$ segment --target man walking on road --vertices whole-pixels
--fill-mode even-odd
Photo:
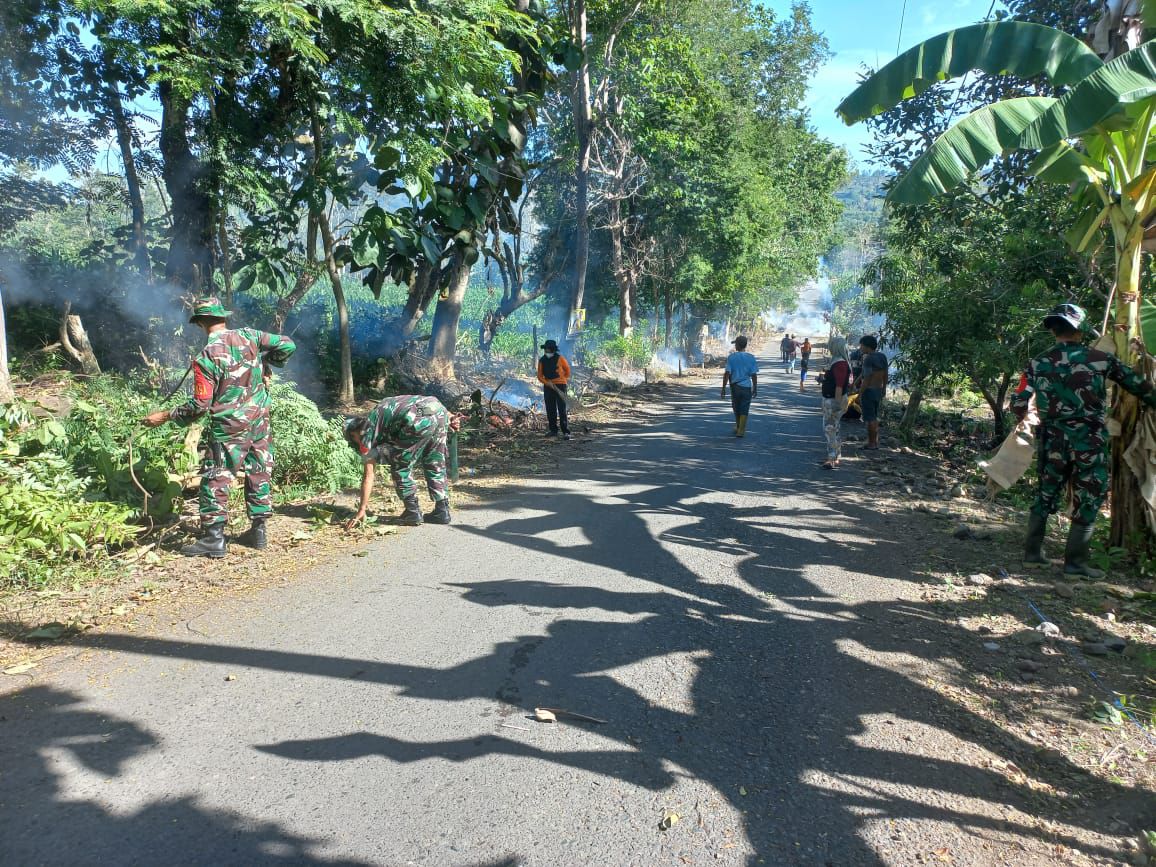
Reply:
[[[405,506],[400,521],[407,526],[418,526],[424,522],[417,498],[415,475],[419,466],[425,478],[434,510],[423,517],[425,522],[448,525],[451,521],[446,473],[447,437],[452,424],[448,411],[436,398],[416,395],[399,395],[382,400],[367,416],[348,419],[345,429],[346,439],[361,457],[364,464],[358,511],[345,525],[348,530],[364,519],[375,479],[375,465],[384,459],[389,465],[396,491]]]
[[[745,351],[748,343],[747,337],[739,335],[734,341],[735,351],[728,356],[723,379],[721,397],[725,399],[728,382],[731,388],[731,399],[735,420],[734,435],[739,438],[744,437],[751,401],[757,394],[758,363],[754,356]]]
[[[193,361],[194,384],[192,398],[174,410],[153,412],[142,421],[151,428],[169,421],[186,426],[207,414],[210,418],[199,497],[202,538],[180,550],[184,556],[224,557],[227,552],[224,532],[227,524],[229,492],[237,472],[245,474],[245,497],[252,526],[235,541],[259,550],[267,548],[266,521],[272,511],[271,478],[273,455],[269,414],[271,399],[264,380],[264,364],[282,366],[297,348],[290,338],[249,328],[229,329],[226,320],[231,315],[214,296],[197,301],[189,321],[201,327],[208,336],[206,345]]]
[[[788,335],[787,350],[787,371],[790,375],[794,373],[800,345],[796,339],[796,335]]]
[[[879,447],[879,416],[883,403],[888,377],[888,360],[885,354],[878,350],[878,339],[872,335],[865,335],[860,340],[860,351],[862,359],[862,369],[859,387],[861,408],[868,435],[867,449],[876,451]]]
[[[1066,487],[1071,486],[1075,508],[1065,550],[1064,574],[1101,578],[1104,573],[1087,564],[1094,523],[1109,490],[1108,435],[1106,429],[1107,383],[1109,379],[1139,398],[1148,406],[1156,406],[1156,391],[1151,383],[1108,353],[1086,347],[1081,343],[1081,329],[1087,314],[1074,304],[1062,304],[1050,311],[1042,325],[1056,337],[1056,346],[1031,361],[1012,402],[1012,410],[1021,422],[1027,414],[1031,397],[1035,397],[1039,418],[1039,489],[1029,517],[1024,563],[1047,564],[1042,548],[1048,516],[1058,511]]]
[[[566,394],[571,371],[569,363],[558,351],[556,340],[549,339],[541,347],[543,354],[538,361],[537,378],[543,385],[543,394],[548,423],[548,436],[557,437],[560,427],[563,440],[570,440],[571,436],[568,424]]]

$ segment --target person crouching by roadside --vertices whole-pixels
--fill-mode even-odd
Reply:
[[[398,395],[382,400],[367,416],[348,418],[344,431],[346,440],[363,460],[363,474],[358,511],[344,526],[347,531],[364,520],[374,484],[376,463],[384,461],[388,463],[396,491],[405,506],[400,518],[402,525],[417,526],[424,522],[447,525],[451,522],[446,471],[448,430],[456,429],[457,421],[436,398],[418,395]],[[435,509],[423,517],[417,500],[415,474],[419,466]]]
[[[832,470],[839,466],[841,455],[840,421],[847,407],[847,395],[851,379],[851,368],[845,337],[833,336],[829,342],[830,363],[820,379],[822,400],[823,427],[827,450],[827,459],[822,465],[823,469]]]
[[[567,360],[559,353],[557,342],[551,339],[542,344],[543,355],[538,359],[537,378],[543,385],[543,393],[548,422],[547,436],[552,437],[558,436],[560,428],[563,440],[570,440],[571,436],[568,424],[566,394],[571,373],[571,369]]]
[[[736,350],[727,357],[721,393],[721,397],[725,399],[728,382],[731,388],[731,399],[735,420],[734,435],[740,438],[744,436],[752,399],[757,395],[758,363],[754,356],[746,352],[748,341],[746,337],[739,335],[733,342]]]

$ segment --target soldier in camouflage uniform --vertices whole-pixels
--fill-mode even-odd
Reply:
[[[451,522],[446,473],[448,431],[453,423],[447,410],[435,397],[400,395],[382,400],[366,417],[353,417],[347,422],[345,430],[347,441],[361,456],[364,466],[358,513],[345,525],[350,528],[364,519],[375,477],[375,465],[383,459],[388,462],[395,487],[405,506],[400,520],[406,525],[417,526],[424,522],[417,499],[415,473],[419,465],[435,508],[423,518],[430,523],[447,524]]]
[[[245,474],[245,495],[252,526],[236,541],[260,550],[267,546],[265,522],[272,510],[271,477],[273,458],[269,413],[271,399],[264,381],[264,364],[282,366],[297,347],[288,337],[248,328],[229,329],[226,320],[230,314],[216,297],[199,300],[189,321],[202,327],[208,336],[207,344],[193,361],[194,384],[192,397],[177,409],[152,413],[143,422],[152,427],[169,420],[185,426],[207,414],[210,418],[200,489],[200,515],[204,536],[181,551],[186,556],[224,557],[226,550],[224,532],[227,520],[229,490],[238,471]]]
[[[1048,516],[1059,510],[1066,485],[1071,484],[1075,508],[1065,553],[1064,573],[1096,578],[1104,574],[1087,563],[1094,522],[1109,490],[1107,412],[1107,380],[1111,380],[1152,406],[1156,406],[1156,392],[1152,384],[1110,354],[1082,345],[1080,330],[1087,314],[1076,305],[1064,304],[1052,309],[1042,324],[1055,335],[1057,345],[1031,362],[1012,401],[1012,410],[1021,421],[1026,417],[1031,399],[1034,395],[1039,415],[1039,490],[1030,514],[1024,561],[1028,563],[1047,563],[1042,550]]]

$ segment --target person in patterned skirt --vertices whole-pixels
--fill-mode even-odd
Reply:
[[[451,521],[446,470],[448,432],[456,421],[436,398],[417,395],[397,395],[383,400],[364,417],[350,417],[345,426],[346,439],[362,458],[364,466],[358,512],[345,524],[348,530],[364,519],[375,479],[375,465],[383,459],[388,463],[397,494],[404,504],[401,523],[416,527],[424,522],[417,498],[416,473],[419,467],[434,505],[433,511],[423,517],[425,522],[448,525]]]
[[[282,366],[297,348],[290,338],[249,328],[230,329],[226,319],[231,315],[214,296],[196,302],[189,322],[200,326],[209,337],[204,348],[193,361],[194,387],[190,400],[172,410],[159,410],[145,417],[142,422],[151,428],[169,421],[186,426],[208,414],[210,422],[204,447],[199,503],[202,538],[180,551],[186,556],[224,557],[227,551],[224,532],[227,524],[229,490],[238,471],[245,474],[245,497],[252,526],[236,541],[259,550],[268,546],[265,523],[272,510],[271,481],[273,454],[269,414],[271,399],[265,383],[264,365]]]

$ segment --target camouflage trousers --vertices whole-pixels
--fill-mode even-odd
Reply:
[[[1066,488],[1070,483],[1074,500],[1073,522],[1089,525],[1093,524],[1109,491],[1108,442],[1104,429],[1098,425],[1075,424],[1043,426],[1040,431],[1039,474],[1039,488],[1032,511],[1044,516],[1059,512]]]
[[[199,491],[200,518],[203,528],[227,521],[229,493],[237,473],[244,472],[245,496],[249,517],[255,518],[269,515],[272,511],[271,475],[273,466],[273,454],[270,434],[267,423],[252,436],[210,443],[202,463],[202,479]]]
[[[446,471],[447,455],[448,413],[439,405],[437,412],[430,417],[432,422],[429,426],[401,437],[398,442],[389,444],[388,454],[391,476],[398,496],[404,500],[416,493],[417,485],[415,474],[419,468],[425,479],[430,498],[436,502],[448,498],[448,488]]]

